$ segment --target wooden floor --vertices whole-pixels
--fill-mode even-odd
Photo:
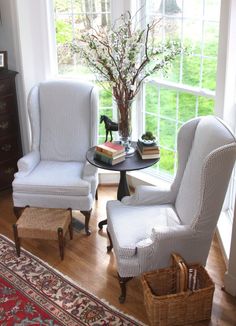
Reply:
[[[148,322],[143,302],[142,287],[139,279],[135,278],[128,283],[127,298],[125,304],[119,304],[118,299],[120,291],[116,274],[116,263],[114,253],[107,254],[106,250],[107,240],[106,227],[102,231],[98,231],[97,223],[105,217],[106,211],[105,209],[107,200],[115,199],[116,195],[116,187],[110,187],[101,186],[98,192],[98,201],[96,201],[91,219],[91,224],[92,234],[88,238],[82,230],[80,233],[74,232],[74,238],[71,242],[68,237],[66,244],[64,261],[62,263],[59,256],[58,244],[56,241],[34,240],[22,240],[22,246],[29,251],[74,280],[83,287],[100,298],[104,299],[117,308],[128,314],[133,316],[147,324]],[[194,325],[236,325],[236,299],[221,290],[225,269],[224,262],[220,253],[218,244],[216,239],[214,239],[207,264],[207,269],[216,285],[213,305],[212,318],[210,322],[199,323]],[[0,192],[0,233],[13,240],[12,224],[16,221],[12,209],[11,191]],[[83,215],[77,214],[78,218],[83,222]]]

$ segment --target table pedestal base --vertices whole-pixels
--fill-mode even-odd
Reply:
[[[120,179],[117,194],[117,198],[120,202],[124,196],[130,196],[130,192],[129,187],[127,181],[126,175],[126,171],[120,171]],[[103,225],[107,225],[107,219],[105,220],[103,220],[98,223],[98,226],[100,230],[103,228]]]

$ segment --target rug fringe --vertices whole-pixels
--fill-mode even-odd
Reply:
[[[67,275],[66,275],[59,271],[49,264],[33,254],[27,250],[23,247],[21,247],[21,250],[26,253],[33,258],[37,260],[42,264],[50,268],[56,273],[74,285],[78,287],[82,290],[98,300],[102,301],[103,303],[117,312],[122,314],[134,321],[140,324],[140,326],[149,326],[142,322],[131,315],[128,314],[119,309],[112,305],[106,300],[102,298],[97,297],[97,296],[86,289],[82,286],[76,281],[71,278]],[[0,238],[1,237],[10,242],[15,246],[15,245],[14,241],[2,234],[0,234]]]

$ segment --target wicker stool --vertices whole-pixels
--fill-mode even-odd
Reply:
[[[58,238],[61,259],[63,260],[64,256],[64,252],[65,234],[69,228],[70,238],[71,240],[73,236],[72,225],[72,214],[71,209],[58,209],[38,208],[26,207],[20,217],[17,221],[13,226],[16,250],[18,258],[20,255],[20,238],[46,239],[53,240],[57,240]]]

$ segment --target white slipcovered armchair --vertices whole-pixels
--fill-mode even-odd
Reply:
[[[98,97],[96,89],[92,84],[77,81],[61,80],[55,80],[40,83],[31,90],[28,100],[28,107],[32,136],[31,152],[26,155],[18,161],[18,171],[13,182],[13,197],[15,214],[19,216],[20,208],[28,206],[51,208],[70,208],[74,210],[80,210],[85,217],[85,232],[90,235],[89,222],[92,207],[96,192],[98,182],[97,173],[97,169],[86,162],[86,151],[92,146],[96,145],[98,118]]]
[[[208,116],[191,120],[182,126],[178,135],[178,168],[176,176],[171,186],[166,189],[158,189],[158,187],[146,186],[137,187],[134,196],[124,197],[121,201],[108,201],[107,206],[107,214],[108,232],[111,242],[108,251],[114,246],[114,251],[116,256],[119,280],[121,288],[120,302],[124,302],[126,294],[126,282],[131,278],[144,272],[170,266],[170,256],[172,252],[177,252],[188,262],[198,262],[205,265],[216,225],[219,217],[236,156],[236,141],[234,136],[222,121],[212,116]]]

